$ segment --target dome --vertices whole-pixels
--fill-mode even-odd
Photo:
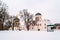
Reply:
[[[41,13],[36,13],[35,16],[37,15],[41,15]]]

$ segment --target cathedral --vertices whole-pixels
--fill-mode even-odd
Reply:
[[[44,19],[42,18],[42,14],[40,13],[36,13],[34,17],[32,18],[35,20],[32,20],[36,22],[35,23],[31,24],[35,26],[31,26],[30,29],[31,31],[35,30],[33,31],[47,31],[47,25],[51,24],[50,23],[50,20],[48,19]]]

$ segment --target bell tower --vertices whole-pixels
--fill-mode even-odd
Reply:
[[[35,20],[38,21],[42,20],[42,16],[41,13],[36,13],[35,16]]]

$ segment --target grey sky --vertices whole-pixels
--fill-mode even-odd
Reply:
[[[59,3],[60,5],[60,1],[58,0],[1,0],[4,2],[8,5],[9,8],[8,8],[10,15],[14,15],[18,13],[19,13],[20,10],[25,9],[29,9],[27,10],[31,13],[35,13],[34,14],[38,12],[40,12],[43,16],[43,18],[48,19],[49,19],[53,22],[51,23],[60,23],[60,10],[59,12],[60,8],[58,7],[60,7]]]

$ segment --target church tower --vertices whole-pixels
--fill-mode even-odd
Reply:
[[[40,13],[36,13],[35,16],[35,20],[38,21],[42,20],[42,14]]]

